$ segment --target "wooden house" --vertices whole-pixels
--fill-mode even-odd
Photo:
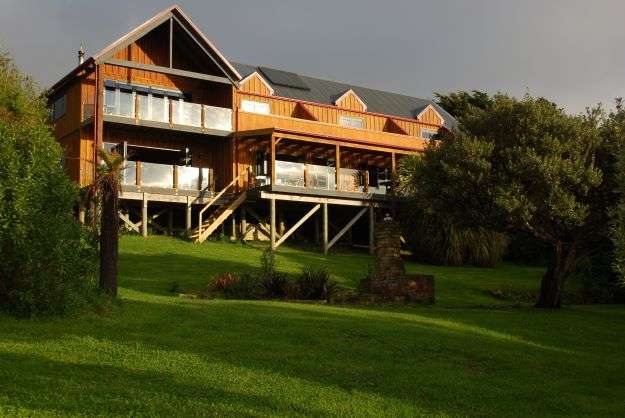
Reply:
[[[431,101],[296,74],[292,72],[229,62],[178,6],[169,7],[88,59],[80,58],[80,64],[51,88],[50,98],[53,108],[54,133],[65,150],[65,166],[69,175],[83,187],[92,183],[96,175],[97,151],[100,146],[123,155],[127,161],[122,181],[122,210],[119,215],[128,229],[147,235],[148,228],[162,232],[182,229],[199,242],[218,231],[245,238],[256,237],[270,240],[274,249],[294,234],[305,240],[317,240],[326,250],[346,236],[372,248],[374,221],[398,201],[392,192],[399,160],[405,155],[422,151],[434,134],[453,125],[453,118]]]

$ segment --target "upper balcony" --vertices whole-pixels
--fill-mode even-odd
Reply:
[[[201,133],[218,136],[226,136],[232,133],[232,109],[189,102],[182,93],[154,88],[135,86],[129,86],[114,82],[107,82],[104,94],[103,109],[104,121],[118,123],[197,133]],[[93,115],[93,105],[83,104],[83,120]]]

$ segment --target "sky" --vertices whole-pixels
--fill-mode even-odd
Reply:
[[[477,89],[493,93],[499,91],[518,96],[527,93],[548,98],[575,114],[599,102],[610,108],[614,98],[625,96],[625,1],[609,0],[515,0],[282,0],[177,0],[180,6],[228,59],[249,64],[270,66],[303,74],[426,98],[432,97],[434,92]],[[82,41],[89,57],[173,2],[160,0],[145,1],[125,0],[88,1],[68,0],[0,0],[0,50],[8,51],[26,74],[30,74],[43,87],[49,87],[77,64],[76,52]]]

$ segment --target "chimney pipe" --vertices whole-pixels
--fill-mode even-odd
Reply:
[[[83,64],[84,60],[84,55],[85,55],[83,43],[81,43],[80,48],[78,51],[78,61],[79,65]]]

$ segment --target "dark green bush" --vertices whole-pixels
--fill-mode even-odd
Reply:
[[[306,300],[326,300],[331,297],[333,293],[337,291],[337,284],[331,281],[329,273],[324,268],[304,268],[297,282],[299,293],[299,298]]]
[[[265,295],[270,298],[292,298],[296,293],[293,285],[289,279],[288,275],[283,273],[274,271],[273,274],[269,275],[263,277],[263,286],[265,291]]]
[[[96,261],[95,239],[73,218],[73,209],[77,202],[78,190],[65,174],[60,164],[62,153],[60,146],[52,136],[46,121],[48,113],[43,100],[39,98],[34,87],[17,70],[5,55],[0,56],[0,308],[17,316],[28,317],[34,315],[61,314],[93,301],[96,294],[94,277]]]
[[[258,299],[262,297],[264,292],[262,281],[260,279],[257,275],[249,274],[245,274],[238,276],[238,280],[234,280],[225,285],[223,289],[224,296],[229,299]]]
[[[508,240],[505,234],[497,232],[484,228],[462,228],[458,226],[444,214],[432,213],[424,209],[417,203],[413,203],[405,207],[405,213],[401,216],[403,233],[409,247],[418,261],[432,264],[457,266],[462,265],[472,265],[480,267],[493,267],[500,262],[507,248]]]

